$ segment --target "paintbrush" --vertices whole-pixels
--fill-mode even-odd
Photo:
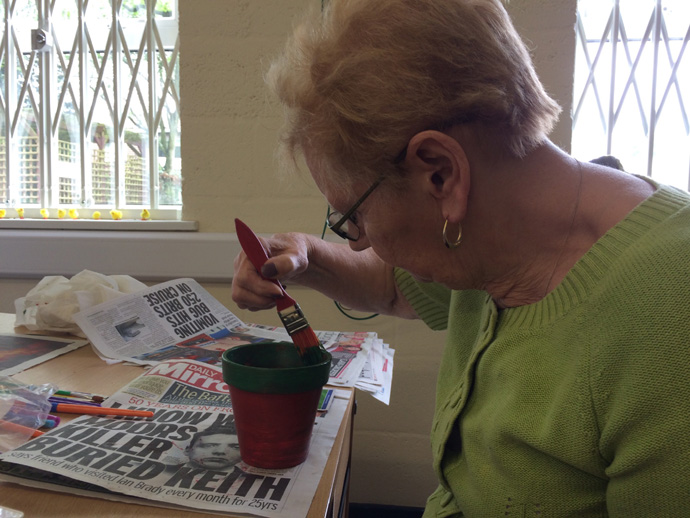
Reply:
[[[276,284],[282,292],[282,296],[276,300],[278,314],[286,330],[290,336],[305,364],[314,364],[322,362],[324,349],[318,338],[306,319],[299,305],[285,290],[281,283],[275,279],[267,279],[261,273],[262,266],[269,258],[268,254],[262,243],[250,228],[239,219],[235,219],[236,232],[242,248],[252,264],[263,278]]]

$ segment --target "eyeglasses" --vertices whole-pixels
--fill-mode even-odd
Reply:
[[[378,178],[355,203],[350,209],[343,214],[337,211],[329,212],[327,216],[327,225],[334,233],[343,238],[352,241],[357,241],[360,236],[360,230],[356,223],[352,218],[352,215],[381,182],[383,178]]]
[[[330,230],[331,230],[339,236],[350,241],[357,241],[360,236],[360,230],[356,223],[351,217],[357,209],[382,181],[384,177],[380,176],[355,203],[349,210],[344,213],[328,210],[327,219],[326,223]],[[407,150],[406,145],[397,156],[391,161],[395,166],[405,160]]]

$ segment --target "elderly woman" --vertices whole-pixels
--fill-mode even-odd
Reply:
[[[690,490],[690,363],[689,359],[690,197],[684,192],[601,165],[578,162],[547,140],[559,109],[540,84],[528,54],[499,0],[330,0],[326,9],[301,24],[267,77],[288,113],[282,148],[293,158],[302,154],[317,185],[332,208],[328,226],[350,242],[336,245],[299,233],[278,234],[264,241],[272,256],[261,272],[264,276],[301,283],[354,308],[423,320],[432,328],[449,330],[438,379],[436,409],[431,435],[435,469],[441,485],[428,501],[425,516],[658,517],[687,515]],[[255,310],[272,307],[279,292],[241,255],[236,259],[233,298],[240,307]]]

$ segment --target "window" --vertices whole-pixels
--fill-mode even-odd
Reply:
[[[609,153],[619,158],[627,171],[653,177],[659,181],[690,190],[690,127],[688,113],[690,98],[690,2],[686,0],[578,0],[572,153],[576,156],[590,158]]]
[[[30,217],[39,217],[39,209],[49,209],[52,218],[58,209],[78,208],[87,213],[119,209],[128,217],[138,218],[142,208],[150,209],[157,219],[176,218],[181,205],[178,34],[176,0],[0,0],[3,19],[0,49],[0,208],[23,208]]]

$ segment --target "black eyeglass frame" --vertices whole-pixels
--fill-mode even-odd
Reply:
[[[376,188],[382,181],[383,176],[374,182],[355,203],[350,209],[343,214],[337,211],[329,212],[326,222],[328,228],[342,238],[352,241],[357,241],[359,238],[359,226],[350,218],[359,207]],[[353,225],[357,228],[357,237],[351,237],[348,233],[341,230],[341,227],[350,219]],[[332,216],[337,214],[341,214],[340,220],[333,224],[329,223]]]
[[[329,207],[329,210],[326,220],[326,224],[330,230],[340,237],[352,241],[357,241],[359,238],[359,227],[353,220],[352,222],[357,230],[357,237],[351,237],[345,232],[340,230],[343,225],[348,221],[357,209],[383,180],[386,176],[380,176],[355,203],[350,209],[343,214],[336,211],[331,212]],[[405,160],[407,151],[407,146],[405,146],[397,156],[392,161],[393,164],[398,164]],[[331,215],[341,214],[341,217],[335,224],[331,225],[330,221]]]

